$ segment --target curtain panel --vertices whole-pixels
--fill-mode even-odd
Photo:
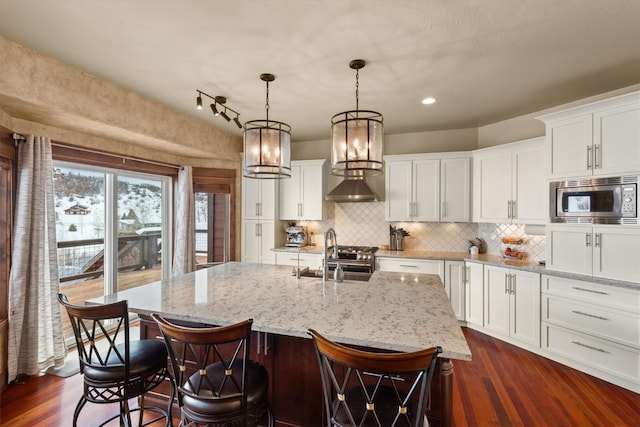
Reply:
[[[194,271],[196,266],[195,257],[195,197],[193,189],[193,174],[191,166],[184,166],[179,170],[178,175],[176,193],[175,222],[174,249],[173,266],[172,275],[176,276]]]
[[[51,142],[48,138],[30,136],[18,143],[16,199],[14,223],[12,259],[9,284],[8,381],[13,381],[20,374],[33,375],[52,366],[59,367],[63,365],[66,354],[63,335],[60,306],[56,300],[59,287],[55,217]]]

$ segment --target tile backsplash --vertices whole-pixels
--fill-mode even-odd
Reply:
[[[340,245],[349,245],[378,246],[389,243],[389,225],[406,230],[410,235],[405,238],[405,250],[444,251],[462,252],[468,250],[469,240],[479,236],[486,241],[488,254],[501,255],[501,237],[506,236],[523,237],[523,249],[533,261],[543,260],[545,252],[545,235],[527,235],[523,225],[499,224],[451,223],[409,222],[405,223],[384,221],[384,202],[366,202],[364,203],[336,203],[331,210],[330,220],[300,222],[300,225],[305,225],[310,235],[310,241],[321,246],[323,242],[323,232],[330,227],[335,228]]]

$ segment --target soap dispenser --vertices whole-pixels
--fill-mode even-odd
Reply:
[[[342,283],[344,279],[344,273],[341,266],[339,262],[338,262],[334,271],[334,282],[338,283]]]

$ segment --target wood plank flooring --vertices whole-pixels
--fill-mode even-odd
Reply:
[[[455,378],[453,391],[454,399],[454,420],[456,426],[559,426],[640,426],[640,395],[536,355],[473,330],[463,328],[473,355],[472,362],[454,361]],[[70,426],[74,407],[82,389],[82,379],[80,375],[64,378],[43,375],[30,378],[22,383],[12,384],[0,395],[0,424],[14,427],[31,426]],[[80,416],[85,420],[98,420],[111,412],[115,408],[110,405],[88,405]]]

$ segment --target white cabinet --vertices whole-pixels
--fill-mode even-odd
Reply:
[[[306,267],[313,271],[321,267],[322,261],[322,254],[311,253],[307,253],[303,250],[299,252],[298,251],[276,252],[275,255],[275,264],[279,265],[300,266],[301,268]]]
[[[640,167],[640,91],[538,117],[545,122],[549,169],[548,174],[549,179],[578,178],[592,176],[621,175],[629,173],[636,174]]]
[[[543,300],[542,323],[542,347],[550,357],[636,392],[640,392],[640,290],[556,277],[551,275],[542,275],[542,294]]]
[[[547,269],[612,279],[640,282],[640,228],[611,225],[594,226],[560,225],[551,224],[546,227],[547,263]]]
[[[465,318],[468,325],[473,326],[484,327],[484,265],[480,263],[466,262],[465,287]]]
[[[271,264],[275,263],[275,256],[272,250],[275,246],[275,233],[273,220],[242,220],[242,248],[241,253],[243,262]]]
[[[243,177],[242,184],[242,215],[243,219],[275,219],[276,215],[277,187],[277,181],[272,179],[255,179]]]
[[[324,200],[326,188],[328,161],[324,160],[315,160],[291,161],[291,178],[279,180],[280,201],[279,205],[280,209],[280,220],[321,220],[326,219],[325,201]]]
[[[241,258],[243,262],[264,263],[274,263],[275,258],[272,249],[281,243],[284,237],[277,218],[277,205],[278,189],[276,180],[243,178],[242,195],[242,235]]]
[[[484,329],[502,336],[519,341],[534,347],[540,347],[540,274],[501,267],[485,265],[484,270]]]
[[[470,153],[462,152],[460,153],[447,153],[385,156],[385,221],[465,222],[469,221],[470,213]]]
[[[466,273],[464,261],[451,261],[445,260],[445,289],[448,295],[457,319],[464,321],[465,319],[465,279]]]
[[[544,138],[534,138],[529,140],[473,151],[473,168],[474,172],[473,183],[474,190],[473,211],[473,222],[536,224],[545,224],[548,220],[548,187],[545,174],[546,149]]]
[[[376,257],[376,269],[382,271],[429,274],[438,274],[439,275],[444,287],[445,281],[444,260],[437,260],[419,259],[399,257]]]

